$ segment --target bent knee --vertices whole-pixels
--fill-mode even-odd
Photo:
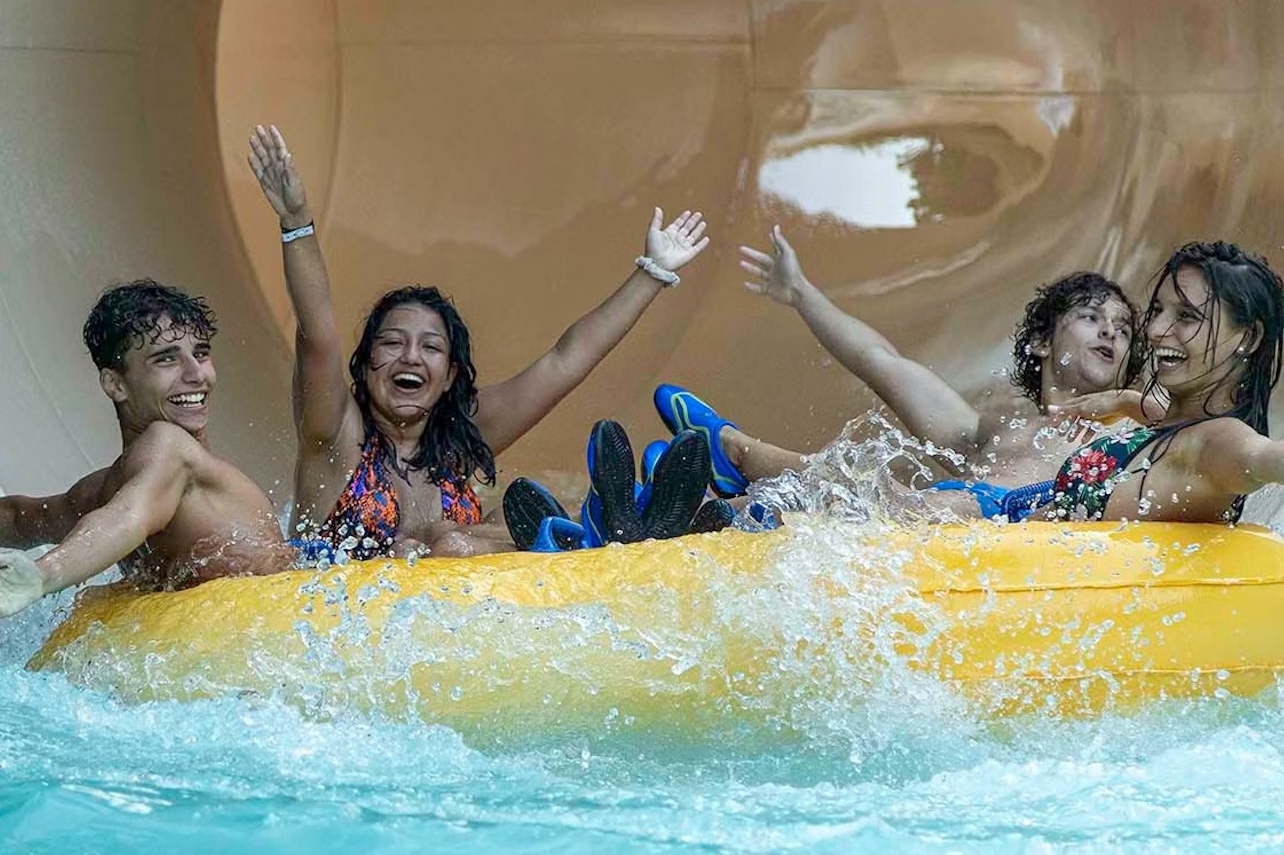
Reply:
[[[476,545],[473,538],[463,532],[455,530],[448,531],[433,539],[430,546],[430,554],[434,557],[471,557],[477,553]]]

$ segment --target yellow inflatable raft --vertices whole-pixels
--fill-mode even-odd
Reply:
[[[90,589],[29,664],[134,701],[206,698],[228,695],[280,697],[322,717],[352,708],[447,725],[467,735],[641,729],[690,734],[740,721],[788,730],[882,692],[929,692],[941,703],[963,702],[984,716],[1036,711],[1075,715],[1130,708],[1153,699],[1260,693],[1284,665],[1284,542],[1264,528],[1147,523],[982,525],[894,531],[856,538],[839,524],[803,517],[772,534],[723,533],[564,554],[510,554],[461,560],[373,561],[313,572],[218,580],[178,593],[141,594],[118,588]]]

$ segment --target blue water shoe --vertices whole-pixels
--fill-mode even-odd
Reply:
[[[684,430],[693,430],[703,435],[709,447],[711,466],[710,484],[719,496],[725,498],[743,495],[749,482],[723,452],[719,437],[722,427],[729,426],[738,430],[736,425],[720,417],[718,413],[696,396],[682,387],[670,384],[664,384],[657,387],[654,394],[654,404],[661,419],[672,433],[676,434]]]

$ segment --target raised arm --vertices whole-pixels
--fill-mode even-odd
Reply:
[[[741,268],[753,278],[744,284],[751,292],[765,295],[796,310],[825,349],[866,384],[893,410],[913,436],[964,453],[977,446],[980,416],[962,397],[930,369],[902,355],[884,336],[865,323],[843,312],[806,278],[796,254],[777,225],[771,230],[772,254],[741,246]]]
[[[249,163],[266,197],[280,219],[285,277],[297,324],[293,399],[295,423],[301,439],[328,445],[338,434],[351,399],[344,373],[342,347],[333,312],[328,276],[302,180],[278,128],[258,126],[250,138]]]
[[[487,443],[497,455],[530,429],[581,382],[626,335],[662,289],[666,271],[672,273],[694,259],[709,244],[709,237],[702,237],[706,226],[700,213],[685,212],[662,230],[662,210],[656,208],[646,236],[644,258],[651,260],[653,275],[638,266],[609,298],[571,325],[548,352],[510,380],[479,390],[476,421]]]
[[[84,515],[60,544],[35,562],[18,550],[0,550],[0,617],[11,616],[43,596],[86,581],[109,568],[141,546],[150,535],[166,527],[174,516],[187,485],[189,469],[186,455],[174,440],[165,438],[164,431],[148,431],[153,434],[140,439],[130,457],[139,462],[125,470],[126,482],[106,504]],[[182,431],[167,425],[170,431]]]

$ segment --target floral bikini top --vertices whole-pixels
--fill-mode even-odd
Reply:
[[[317,531],[316,537],[326,543],[332,551],[345,553],[352,560],[366,560],[384,555],[397,538],[400,522],[400,510],[395,486],[391,479],[390,468],[376,433],[371,431],[363,442],[361,459],[330,515]],[[441,492],[442,506],[442,519],[464,525],[481,523],[481,503],[466,479],[456,480],[444,479],[436,482]]]
[[[1127,467],[1145,448],[1173,436],[1182,429],[1210,419],[1197,419],[1172,425],[1156,427],[1142,427],[1099,438],[1074,452],[1064,463],[1055,480],[1051,508],[1056,519],[1101,520],[1115,486],[1135,474]],[[1237,522],[1242,512],[1245,496],[1236,497],[1225,515],[1227,522]],[[1141,461],[1139,470],[1143,478],[1152,463],[1148,457]]]

